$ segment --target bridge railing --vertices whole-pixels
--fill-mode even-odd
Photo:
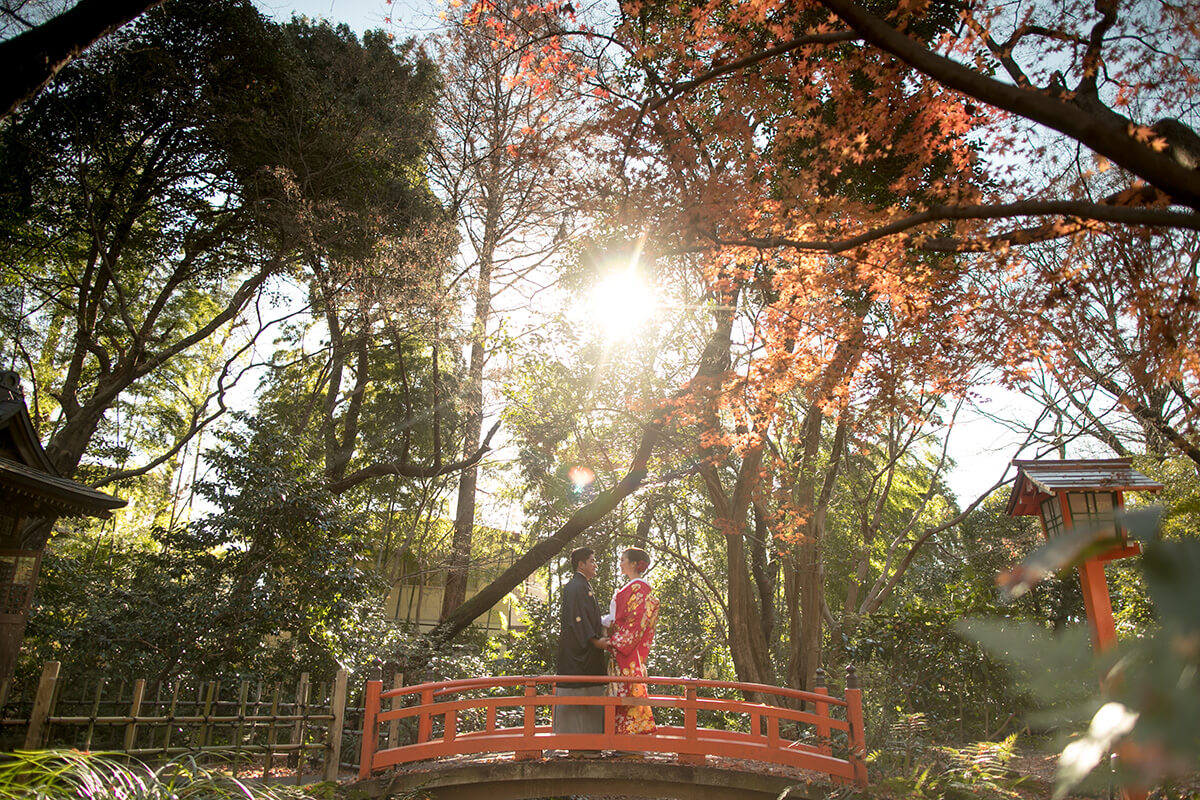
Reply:
[[[815,692],[808,692],[766,685],[684,678],[606,676],[605,682],[648,684],[649,697],[589,696],[556,696],[554,687],[597,682],[590,676],[542,676],[492,677],[423,684],[384,691],[380,680],[367,682],[360,778],[397,765],[434,758],[512,751],[516,759],[539,759],[545,749],[674,753],[680,763],[703,764],[707,755],[766,762],[825,773],[838,783],[867,784],[861,690],[852,667],[848,668],[844,700],[830,695],[820,674]],[[555,707],[570,705],[602,706],[604,710],[604,733],[559,735],[548,723]],[[643,705],[679,711],[659,713],[656,734],[618,734],[615,730],[616,708],[623,705]],[[706,727],[701,722],[733,722],[733,726]],[[398,736],[400,726],[412,731],[407,737]]]

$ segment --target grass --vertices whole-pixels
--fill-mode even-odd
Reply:
[[[202,762],[192,755],[181,756],[155,767],[119,754],[70,750],[44,750],[40,751],[17,751],[0,755],[0,800],[201,800],[327,800],[333,797],[334,784],[326,783],[305,787],[266,786],[239,780],[221,770],[228,762],[214,764],[210,756]]]

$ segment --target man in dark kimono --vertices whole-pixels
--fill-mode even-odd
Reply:
[[[557,674],[607,676],[605,652],[609,645],[600,622],[600,612],[590,581],[596,576],[597,566],[593,549],[583,546],[570,553],[574,575],[564,587],[560,615],[560,635],[557,654]],[[553,730],[557,733],[603,733],[603,706],[559,706],[554,709]],[[556,686],[556,696],[603,696],[605,692],[605,680],[592,684],[573,683]]]

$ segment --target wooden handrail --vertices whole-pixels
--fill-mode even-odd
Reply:
[[[434,682],[384,691],[381,681],[369,681],[366,688],[360,778],[399,764],[428,759],[480,753],[513,752],[516,759],[538,758],[545,749],[609,750],[674,753],[681,763],[703,763],[706,756],[723,756],[779,764],[823,772],[837,782],[867,785],[861,690],[850,667],[845,699],[831,696],[822,684],[815,693],[765,685],[687,678],[604,676],[604,683],[638,683],[657,688],[660,693],[638,698],[611,696],[562,696],[552,693],[557,684],[597,684],[596,676],[518,676]],[[597,706],[605,708],[606,725],[604,733],[556,734],[549,725],[537,725],[537,710],[559,706]],[[637,705],[683,710],[683,727],[661,724],[654,735],[617,734],[611,726],[615,707]],[[416,742],[379,749],[378,726],[416,718]],[[745,714],[750,720],[749,731],[700,727],[699,713]],[[700,689],[737,691],[744,696],[784,698],[788,705],[698,695]],[[497,725],[497,711],[512,708],[511,728]],[[402,697],[409,704],[383,711],[384,701]],[[473,729],[467,715],[474,712],[487,720]],[[480,697],[452,697],[481,689],[494,693]],[[435,736],[435,721],[442,719],[442,735]],[[811,734],[806,741],[799,728]],[[836,732],[839,744],[830,741]]]
[[[598,681],[596,676],[562,675],[545,675],[541,676],[519,676],[485,677],[419,684],[381,692],[384,699],[410,694],[416,694],[431,689],[436,697],[442,694],[481,688],[499,688],[511,686],[523,686],[531,680],[543,684],[639,683],[653,685],[666,685],[713,689],[729,689],[745,693],[766,694],[812,702],[823,702],[837,706],[846,706],[846,700],[812,692],[761,684],[690,678],[603,676],[603,680]]]

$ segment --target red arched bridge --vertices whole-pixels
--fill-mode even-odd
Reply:
[[[867,785],[861,691],[850,666],[843,699],[830,695],[820,674],[815,691],[807,692],[766,685],[681,678],[607,678],[610,682],[646,683],[651,691],[647,698],[555,696],[555,686],[595,682],[594,676],[556,676],[482,678],[430,683],[384,691],[380,680],[367,682],[359,787],[370,797],[399,796],[419,790],[430,796],[495,800],[589,793],[663,797],[776,797],[782,790],[818,780],[825,790],[794,791],[788,796],[817,796],[828,790],[827,783]],[[555,707],[571,705],[602,706],[605,732],[592,734],[557,734],[549,724]],[[618,705],[654,706],[658,726],[655,734],[617,734],[614,723]],[[613,753],[590,759],[569,757]]]

